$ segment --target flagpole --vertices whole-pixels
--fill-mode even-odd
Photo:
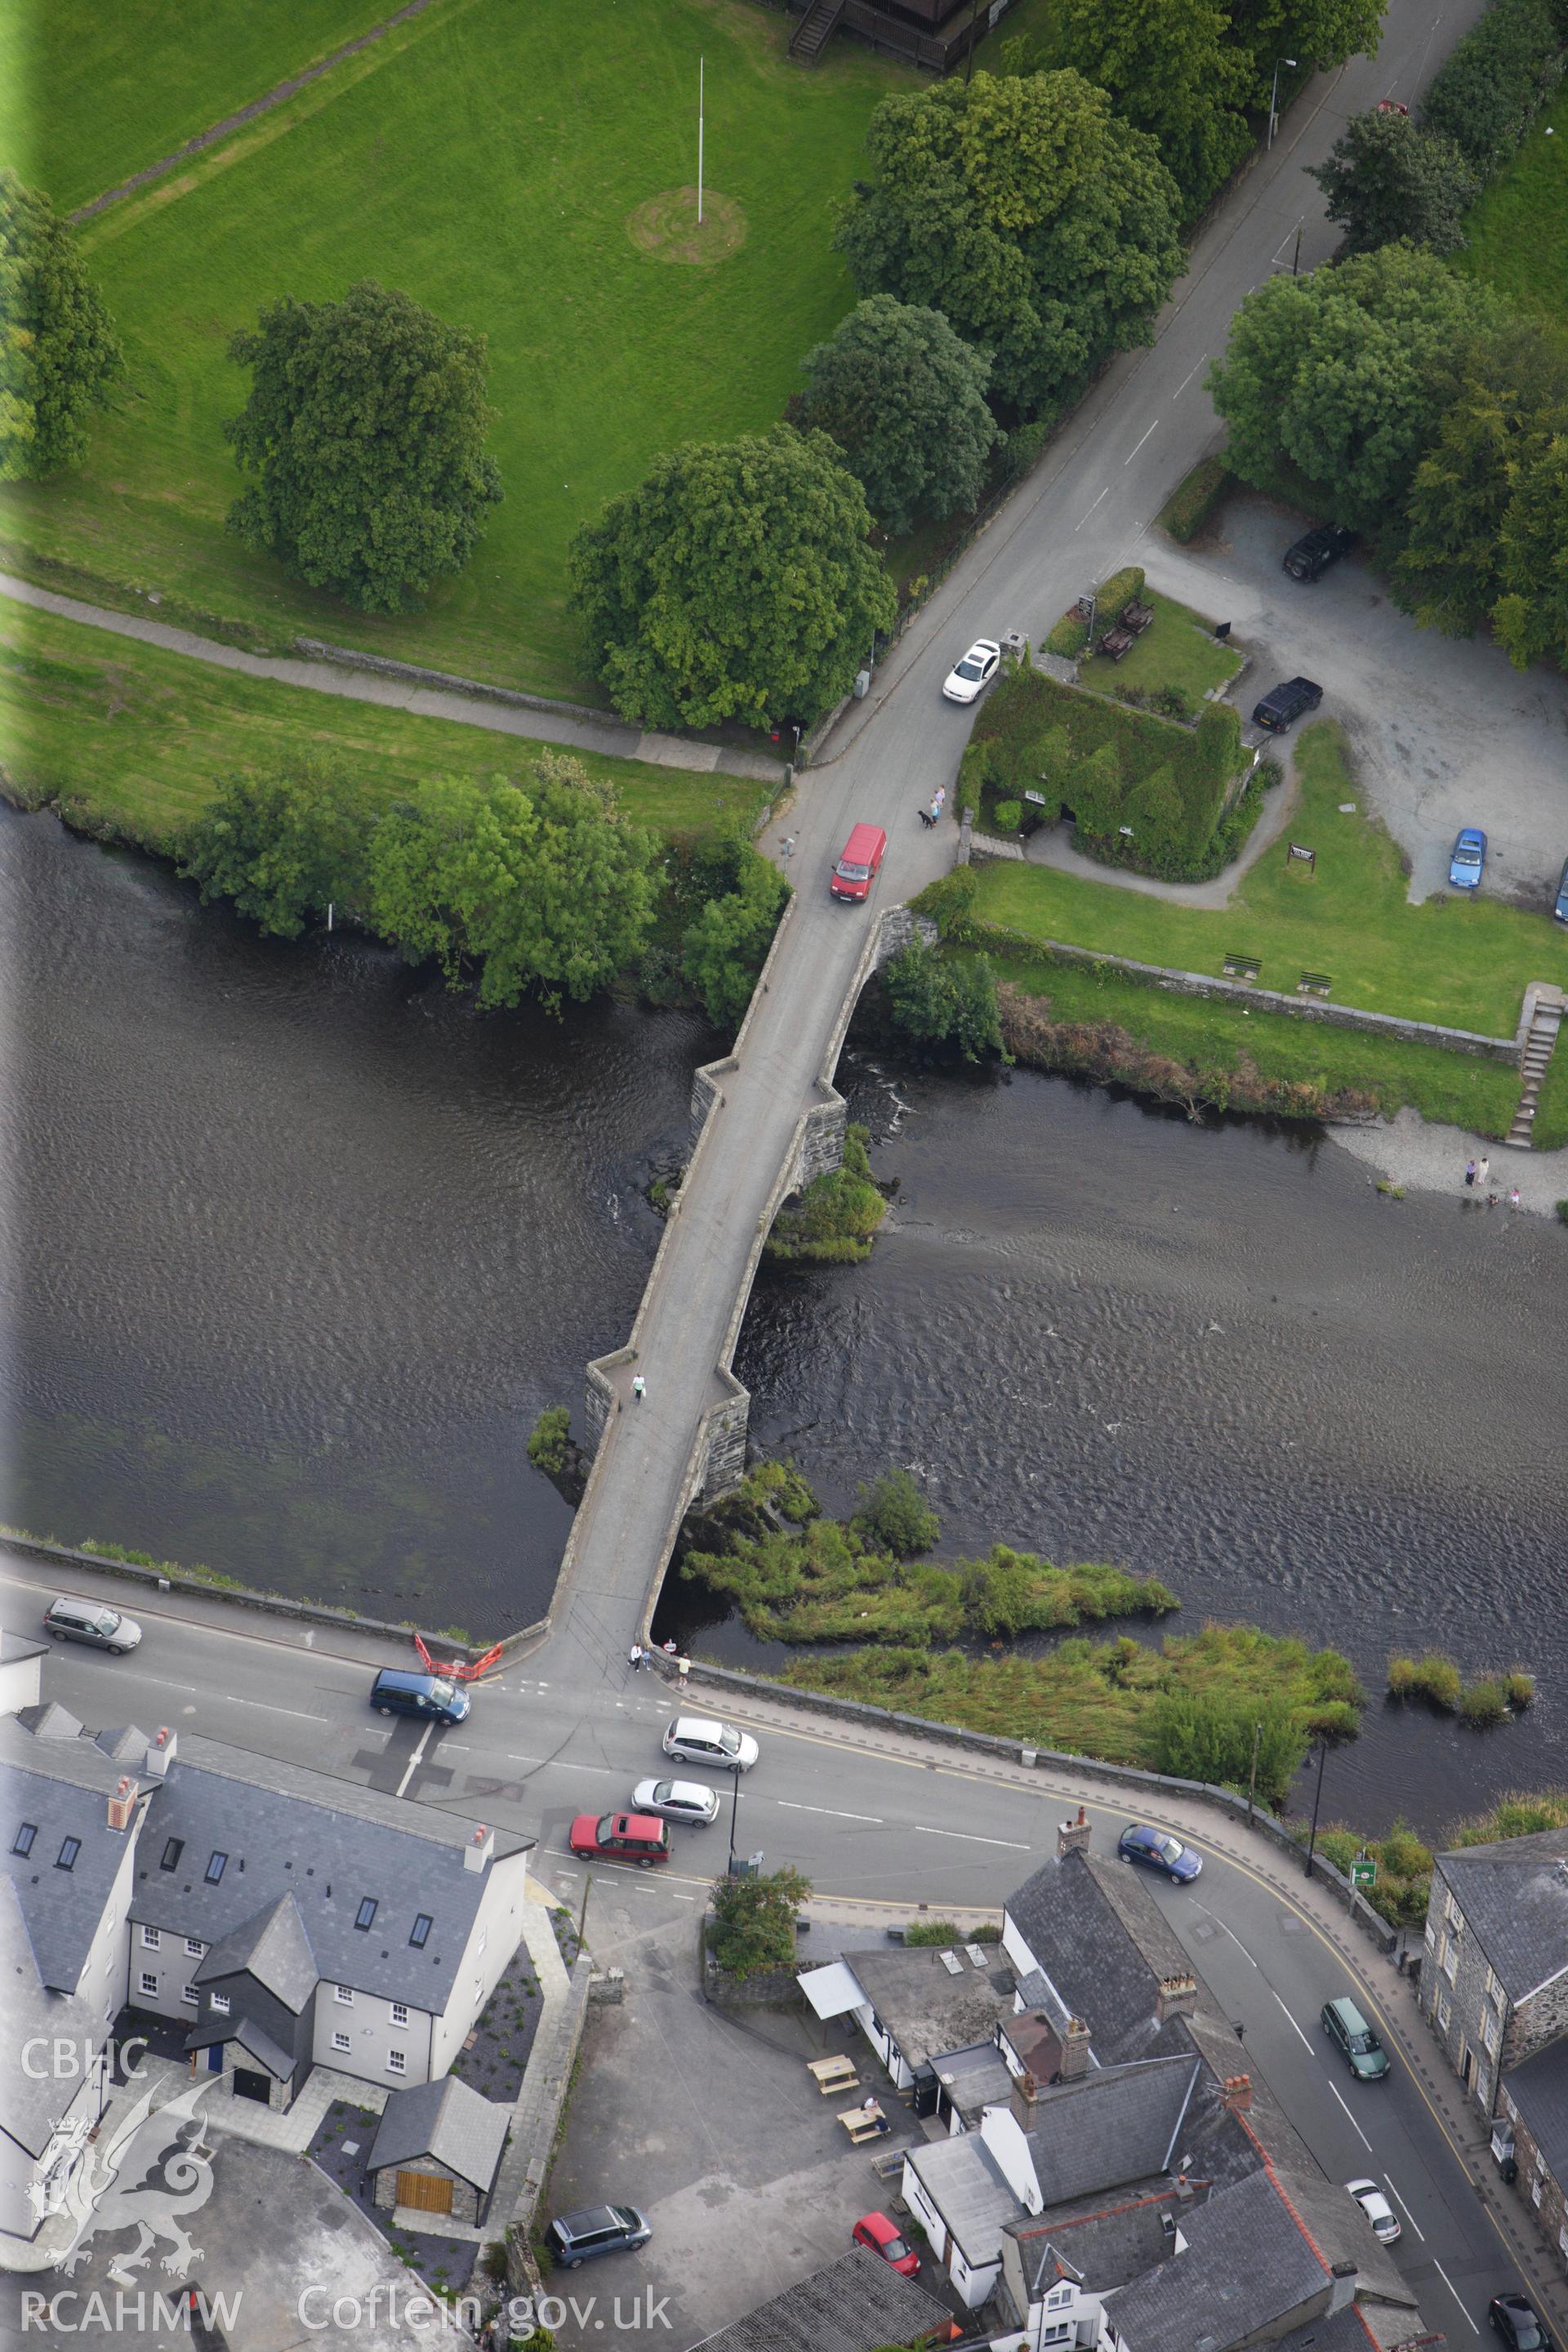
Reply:
[[[700,226],[703,221],[703,132],[705,59],[700,58],[700,83],[697,195],[697,219]]]

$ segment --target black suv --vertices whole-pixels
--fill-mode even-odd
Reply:
[[[1277,686],[1255,706],[1252,715],[1254,723],[1276,732],[1283,732],[1303,713],[1316,709],[1322,699],[1322,688],[1302,676]]]
[[[1329,525],[1316,528],[1293,543],[1283,557],[1283,567],[1293,578],[1305,583],[1316,581],[1325,570],[1349,551],[1354,542],[1354,534],[1343,526]]]
[[[1492,2326],[1514,2352],[1550,2352],[1550,2341],[1531,2304],[1520,2293],[1506,2293],[1492,2298],[1489,2305],[1488,2316]]]

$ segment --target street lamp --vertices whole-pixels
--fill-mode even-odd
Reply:
[[[1310,1879],[1311,1875],[1322,1787],[1323,1772],[1328,1747],[1327,1737],[1320,1733],[1318,1742],[1318,1770],[1306,1864],[1306,1875]]]
[[[1278,117],[1277,104],[1279,75],[1281,64],[1295,68],[1297,61],[1294,58],[1283,57],[1276,59],[1273,71],[1267,145],[1270,149],[1273,144]]]

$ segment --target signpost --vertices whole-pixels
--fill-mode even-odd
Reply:
[[[1357,1888],[1371,1888],[1376,1885],[1377,1864],[1374,1858],[1363,1858],[1353,1859],[1351,1865],[1351,1877],[1352,1885]]]
[[[1288,847],[1288,866],[1293,861],[1300,861],[1306,863],[1315,875],[1315,850],[1291,842]]]

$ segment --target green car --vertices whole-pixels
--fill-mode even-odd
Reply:
[[[1324,2031],[1343,2053],[1352,2073],[1357,2079],[1370,2081],[1384,2079],[1389,2072],[1389,2061],[1385,2050],[1353,2002],[1344,1996],[1325,2002],[1320,2016]]]

